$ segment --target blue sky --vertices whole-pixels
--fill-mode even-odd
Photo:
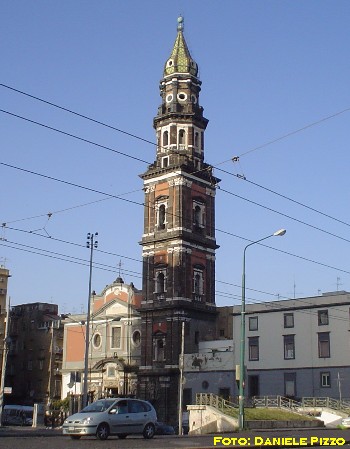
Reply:
[[[216,223],[217,233],[217,305],[227,305],[239,303],[244,245],[283,228],[287,229],[286,236],[265,241],[268,247],[256,245],[247,252],[247,290],[248,301],[263,301],[286,297],[312,296],[325,292],[349,289],[350,210],[349,203],[350,36],[348,31],[350,2],[340,0],[279,1],[275,0],[167,1],[22,1],[0,2],[1,110],[24,117],[149,162],[154,160],[155,150],[153,145],[54,108],[4,87],[9,86],[80,113],[153,142],[155,138],[152,122],[160,102],[159,81],[176,36],[177,17],[181,13],[185,18],[185,36],[192,55],[198,64],[203,85],[200,100],[209,123],[206,133],[206,161],[216,166],[215,175],[222,179],[217,195]],[[99,292],[118,276],[120,260],[123,279],[141,288],[141,248],[139,244],[143,230],[143,207],[134,203],[143,203],[142,183],[138,175],[146,170],[147,164],[34,124],[0,111],[1,129],[0,137],[1,157],[0,162],[117,196],[125,193],[126,202],[1,165],[2,194],[0,220],[8,225],[1,230],[0,260],[11,272],[9,292],[13,304],[41,301],[58,303],[62,312],[79,312],[87,308],[89,250],[84,248],[87,232],[99,232],[99,247],[93,259],[105,267],[93,271],[93,289]],[[327,217],[269,192],[262,186],[333,217]],[[67,256],[81,259],[84,265],[68,262]],[[229,161],[236,155],[241,156],[238,165]],[[245,175],[245,181],[233,175]]]

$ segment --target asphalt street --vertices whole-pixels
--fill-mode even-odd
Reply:
[[[120,440],[116,437],[111,437],[104,441],[100,441],[95,438],[85,438],[75,441],[63,436],[61,429],[53,429],[22,427],[1,427],[0,432],[0,449],[93,449],[97,448],[110,449],[169,449],[173,448],[190,449],[195,448],[199,449],[233,447],[239,448],[270,447],[314,447],[343,446],[349,448],[350,442],[350,430],[330,429],[311,429],[299,430],[287,429],[275,431],[249,431],[238,433],[198,436],[157,436],[149,441],[137,436],[129,436],[124,440]],[[274,441],[274,437],[280,439]]]

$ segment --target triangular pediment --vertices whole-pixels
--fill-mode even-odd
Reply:
[[[93,315],[93,319],[99,319],[111,317],[128,317],[128,304],[121,300],[117,299],[113,299],[107,303],[102,307]],[[130,313],[135,314],[135,311],[132,305],[130,305]]]

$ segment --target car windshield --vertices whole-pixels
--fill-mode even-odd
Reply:
[[[80,413],[89,413],[102,412],[108,409],[115,401],[116,400],[99,400],[95,402],[82,409]]]

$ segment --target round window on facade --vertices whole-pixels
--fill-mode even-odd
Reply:
[[[97,333],[97,334],[94,335],[93,340],[93,344],[95,348],[99,348],[101,346],[102,338],[101,340],[101,335]]]
[[[173,65],[173,60],[171,59],[170,58],[167,62],[167,67],[172,67]]]
[[[173,100],[173,95],[172,94],[168,94],[166,97],[166,102],[169,103]]]
[[[197,102],[197,99],[195,95],[191,95],[191,99],[194,104],[198,103]]]
[[[141,335],[139,330],[138,330],[134,331],[134,332],[132,336],[132,340],[133,344],[137,347],[140,345],[141,339]]]
[[[185,101],[187,98],[187,94],[183,92],[181,92],[177,94],[177,97],[179,101]]]

